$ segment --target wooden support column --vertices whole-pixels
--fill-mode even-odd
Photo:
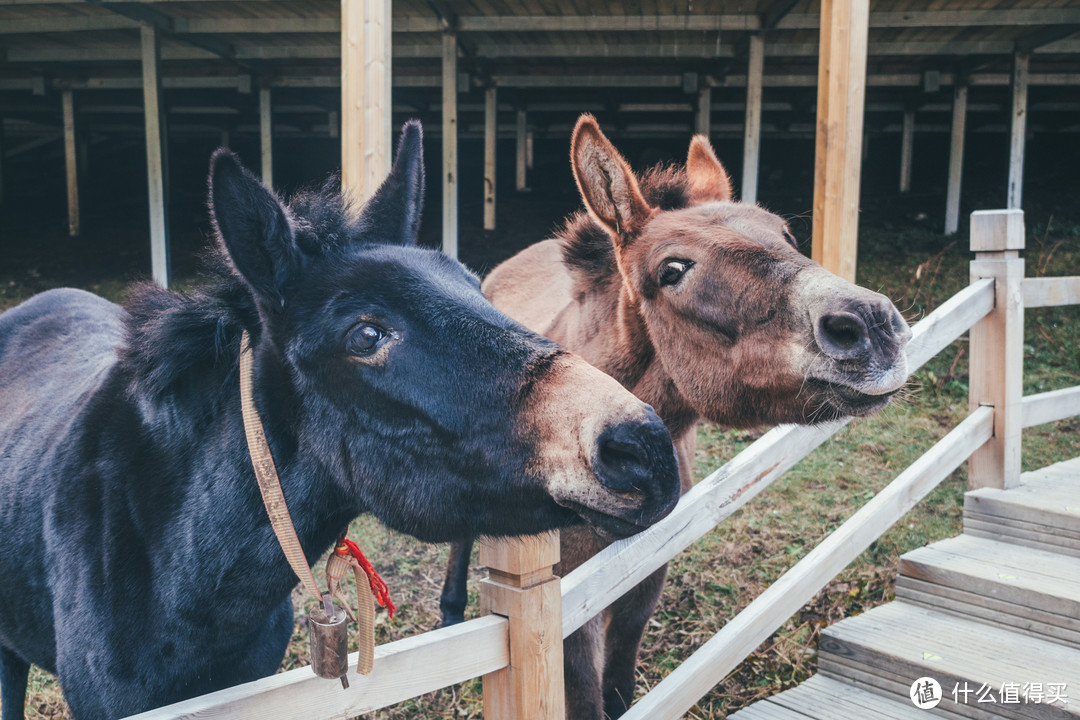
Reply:
[[[525,109],[518,109],[516,113],[516,190],[520,192],[528,190],[527,183],[527,118]]]
[[[1029,66],[1030,54],[1017,52],[1014,56],[1012,79],[1012,109],[1007,208],[1021,208],[1026,128],[1027,100],[1029,76]]]
[[[493,231],[496,227],[496,154],[497,132],[497,91],[495,87],[490,87],[485,90],[485,120],[484,143],[484,203],[483,226],[484,230]]]
[[[815,164],[812,257],[827,269],[850,281],[855,280],[861,158],[869,12],[869,0],[822,0],[821,9]]]
[[[168,195],[167,150],[164,114],[162,108],[160,73],[160,45],[158,27],[152,26],[141,26],[141,51],[145,130],[147,158],[152,276],[162,287],[168,287],[170,276],[168,230]]]
[[[750,37],[748,61],[747,90],[744,136],[743,174],[741,188],[741,198],[743,202],[755,203],[757,199],[762,112],[762,90],[764,51],[764,35],[756,34]]]
[[[342,74],[341,124],[342,186],[357,204],[371,197],[389,173],[392,158],[391,141],[391,0],[341,0],[341,40]]]
[[[957,84],[954,89],[954,95],[947,191],[947,198],[944,230],[946,235],[955,234],[958,230],[960,212],[961,186],[963,166],[964,142],[966,123],[966,113],[968,89],[965,84]]]
[[[270,88],[260,88],[259,93],[261,178],[264,185],[273,189],[272,125],[271,94]]]
[[[903,113],[901,158],[899,188],[900,193],[906,193],[910,192],[913,154],[913,146],[915,123],[915,109],[906,109]]]
[[[458,258],[458,191],[457,104],[457,49],[456,34],[452,32],[444,32],[442,40],[442,198],[443,202],[442,235],[442,251],[451,257]]]
[[[701,80],[702,84],[698,91],[698,101],[697,112],[695,120],[695,133],[709,136],[711,129],[711,87],[706,84],[704,78]]]
[[[66,177],[69,235],[76,238],[80,233],[80,222],[77,161],[77,157],[72,89],[65,89],[61,92],[63,123],[64,147]]]
[[[534,167],[534,139],[535,135],[532,130],[527,130],[526,135],[526,167],[528,171],[532,171]]]
[[[970,368],[969,403],[972,410],[983,405],[994,407],[994,436],[970,457],[969,487],[1011,488],[1019,484],[1021,464],[1024,299],[1023,294],[1024,259],[1017,257],[1025,242],[1023,212],[1018,209],[973,212],[970,221],[970,243],[976,259],[970,265],[970,279],[995,278],[995,306],[992,312],[979,321],[970,331]]]
[[[501,615],[509,620],[510,666],[483,677],[484,720],[519,720],[524,717],[542,720],[561,720],[565,717],[564,698],[562,622],[560,582],[551,570],[559,560],[558,532],[520,538],[480,541],[480,563],[489,568],[489,577],[480,583],[481,608],[485,613]]]

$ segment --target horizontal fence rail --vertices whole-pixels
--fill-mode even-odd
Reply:
[[[812,599],[833,577],[854,560],[889,527],[913,507],[993,435],[993,409],[981,406],[937,443],[724,626],[721,630],[658,684],[623,716],[624,720],[656,720],[680,717],[804,604]]]
[[[1047,307],[1080,304],[1080,276],[1066,276],[1068,277],[1026,278],[1023,282],[1023,294],[1025,308]]]
[[[782,426],[771,430],[728,463],[702,480],[683,496],[674,511],[662,521],[639,534],[613,543],[562,579],[563,613],[563,636],[569,635],[677,554],[708,532],[768,486],[777,477],[807,455],[851,420],[847,418],[815,426]],[[959,337],[994,308],[994,280],[986,279],[974,283],[958,293],[915,326],[907,348],[909,372],[913,372]]]
[[[310,667],[296,669],[133,716],[127,720],[191,720],[228,717],[267,720],[341,720],[359,715],[506,667],[509,663],[508,621],[502,617],[490,615],[457,625],[436,630],[382,645],[375,649],[374,671],[366,677],[355,673],[357,654],[349,655],[349,690],[343,690],[338,682],[316,677]]]
[[[1080,414],[1080,385],[1046,392],[1023,397],[1022,404],[1022,420],[1021,425],[1025,428],[1060,420]]]

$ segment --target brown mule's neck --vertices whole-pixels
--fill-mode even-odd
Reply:
[[[673,440],[678,441],[695,426],[700,416],[683,395],[661,362],[637,300],[621,283],[615,292],[595,293],[594,301],[606,296],[606,312],[600,322],[614,329],[601,353],[590,352],[585,358],[600,369],[613,377],[643,401],[651,405],[668,428]]]

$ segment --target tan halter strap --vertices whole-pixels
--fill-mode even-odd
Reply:
[[[241,339],[240,366],[240,392],[243,423],[249,452],[264,504],[276,537],[290,565],[309,593],[316,599],[322,598],[326,602],[329,598],[320,592],[297,535],[288,510],[264,428],[254,403],[253,394],[253,370],[254,354],[250,344],[250,336],[245,329]],[[333,615],[333,611],[328,609],[328,615]]]

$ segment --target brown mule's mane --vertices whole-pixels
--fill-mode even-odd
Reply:
[[[611,236],[586,212],[581,209],[568,218],[563,227],[554,234],[561,241],[564,260],[569,268],[577,274],[583,274],[587,280],[598,283],[611,277],[617,272]],[[684,166],[671,164],[658,164],[638,177],[639,186],[643,196],[650,205],[665,210],[673,210],[685,208],[691,204],[689,179]]]

